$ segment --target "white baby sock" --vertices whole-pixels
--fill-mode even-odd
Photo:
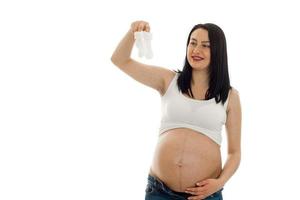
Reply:
[[[134,32],[135,43],[137,48],[138,48],[139,52],[139,57],[143,57],[144,55],[147,59],[151,59],[153,56],[152,48],[151,46],[152,34],[150,32],[142,31],[140,32]]]

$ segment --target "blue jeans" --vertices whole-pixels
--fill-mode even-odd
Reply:
[[[145,200],[185,200],[189,197],[194,195],[188,193],[182,192],[177,192],[172,190],[168,187],[159,179],[149,174],[148,175],[148,181],[147,186],[145,192]],[[216,192],[205,198],[205,200],[223,200],[222,193],[223,188],[220,189],[220,190]]]

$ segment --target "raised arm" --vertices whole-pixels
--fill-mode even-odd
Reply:
[[[145,31],[150,32],[150,27],[148,23],[144,21],[136,21],[132,23],[130,28],[126,34],[119,43],[113,54],[111,58],[112,63],[128,75],[137,81],[158,91],[161,96],[164,92],[166,87],[166,83],[174,73],[170,70],[166,68],[158,66],[144,64],[137,61],[131,58],[131,54],[134,43],[134,32],[139,31]]]

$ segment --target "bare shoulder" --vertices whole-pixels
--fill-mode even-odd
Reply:
[[[229,94],[229,98],[228,102],[227,111],[229,111],[233,109],[240,109],[241,105],[240,99],[240,95],[238,90],[236,88],[232,87],[230,90]]]
[[[163,75],[164,82],[162,90],[160,94],[162,96],[164,95],[166,91],[172,80],[176,74],[177,73],[171,70],[166,70]]]

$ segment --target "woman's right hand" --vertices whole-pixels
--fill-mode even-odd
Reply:
[[[143,31],[150,32],[150,26],[148,22],[144,21],[136,21],[131,24],[131,29],[130,29],[132,33],[137,32]]]

